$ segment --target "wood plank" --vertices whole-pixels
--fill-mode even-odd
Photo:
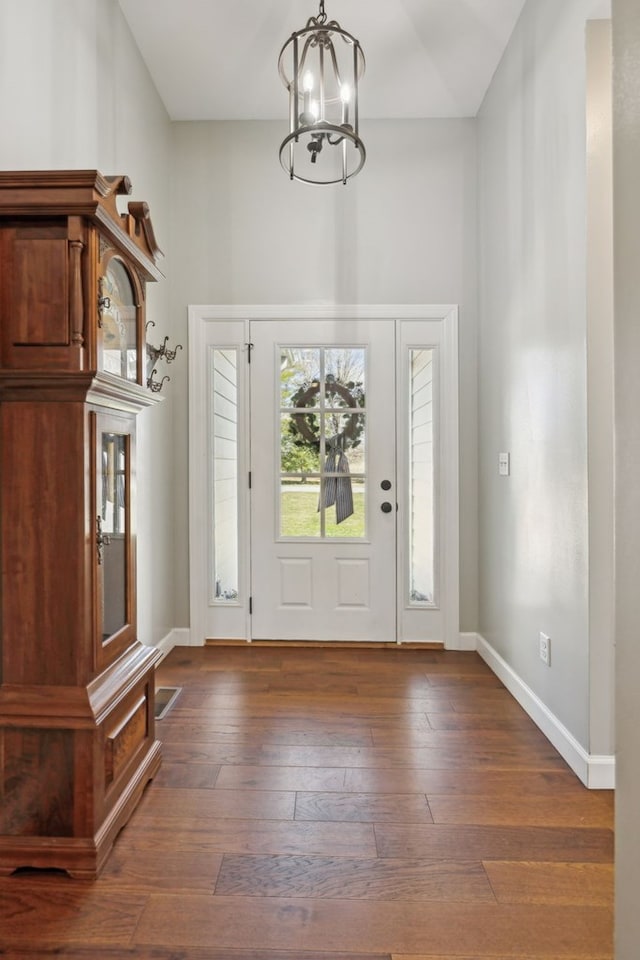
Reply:
[[[435,730],[479,731],[497,729],[512,731],[516,734],[523,730],[537,729],[529,716],[522,709],[503,712],[499,714],[492,711],[474,712],[471,704],[467,713],[453,711],[446,713],[428,712],[426,716],[430,727]]]
[[[142,846],[177,852],[196,851],[215,853],[297,854],[305,855],[368,857],[377,856],[373,825],[360,823],[322,823],[298,821],[238,820],[196,819],[155,816],[146,816],[142,810],[137,810],[129,826],[117,842],[131,851]]]
[[[519,953],[528,956],[546,952],[559,960],[573,956],[589,957],[610,952],[612,939],[611,912],[600,907],[493,905],[485,903],[330,900],[304,900],[297,898],[251,898],[154,895],[150,897],[132,941],[142,945],[206,945],[214,941],[218,947],[275,949],[284,940],[306,950],[400,953],[418,953],[427,944],[434,953],[456,956],[466,952],[477,959]]]
[[[310,746],[374,746],[371,727],[365,722],[355,721],[340,723],[328,723],[322,719],[288,720],[273,718],[267,723],[259,720],[225,719],[213,718],[204,725],[202,721],[202,709],[177,710],[173,713],[170,739],[186,739],[188,729],[195,726],[206,733],[207,742],[245,743],[249,741],[264,744],[276,744]],[[431,729],[424,722],[427,733]],[[181,738],[180,731],[185,731],[185,735]]]
[[[588,792],[568,768],[560,771],[500,770],[438,769],[392,768],[356,768],[344,770],[344,790],[359,793],[371,792],[376,793],[425,793],[429,796],[441,794],[450,795],[483,795],[491,797],[500,797],[510,793],[550,798],[560,795],[572,797],[579,801]],[[221,780],[231,770],[236,768],[223,768],[220,775]]]
[[[147,817],[159,816],[166,818],[209,819],[293,820],[294,816],[296,797],[295,792],[224,789],[205,790],[168,788],[156,791],[147,791],[139,808],[140,815]]]
[[[611,830],[579,828],[455,825],[421,825],[378,824],[375,829],[379,856],[395,858],[415,857],[444,858],[465,858],[486,860],[522,860],[582,862],[611,862],[613,854],[613,835]]]
[[[332,747],[320,746],[311,748],[285,745],[264,745],[260,748],[256,762],[284,766],[312,766],[316,764],[328,767],[363,767],[380,769],[386,767],[405,767],[429,769],[517,769],[536,768],[540,770],[566,770],[566,764],[551,744],[535,749],[514,743],[500,746],[468,744],[445,747]],[[233,760],[219,760],[230,763],[237,762]],[[238,759],[238,763],[251,762]]]
[[[446,749],[454,747],[478,745],[486,749],[496,747],[514,746],[523,747],[536,757],[536,751],[547,752],[549,748],[549,740],[533,725],[515,730],[501,728],[493,729],[434,729],[426,724],[422,726],[416,725],[412,731],[403,727],[391,725],[383,726],[377,724],[371,726],[372,745],[378,747],[400,747],[409,744],[413,747],[428,747]]]
[[[39,939],[65,942],[82,941],[89,944],[96,942],[107,945],[129,945],[147,900],[145,895],[132,892],[127,896],[82,882],[70,882],[65,876],[58,876],[55,883],[39,884],[28,877],[0,878],[0,924],[3,940],[32,941],[36,932]]]
[[[220,769],[220,765],[205,763],[171,763],[164,759],[161,767],[154,779],[154,786],[161,788],[170,788],[174,787],[200,789],[214,789]]]
[[[44,960],[48,957],[63,957],[67,960],[392,960],[389,953],[357,953],[304,951],[284,949],[268,950],[261,949],[241,950],[230,948],[219,950],[214,947],[181,947],[178,955],[174,948],[155,945],[151,947],[111,947],[107,945],[93,944],[89,947],[63,943],[40,943],[35,947],[14,941],[5,941],[0,948],[0,955],[15,960]]]
[[[555,797],[553,802],[541,803],[539,797],[525,795],[506,797],[469,795],[461,796],[433,795],[428,798],[434,822],[445,824],[476,824],[585,827],[613,828],[613,816],[608,804],[599,796],[587,792],[579,796]]]
[[[394,953],[391,960],[478,960],[478,954],[462,956],[456,955],[454,959],[450,954],[446,956],[440,955],[426,954],[404,954]],[[511,953],[507,954],[502,954],[498,957],[487,958],[487,960],[556,960],[557,955],[555,952],[542,954],[536,952],[535,954],[531,953],[515,955]],[[564,957],[563,960],[611,960],[612,954],[608,952],[605,954],[602,953],[594,954],[590,952],[589,954],[574,955],[570,957]]]
[[[345,787],[345,776],[347,771],[343,768],[277,766],[237,765],[229,765],[221,768],[217,784],[219,789],[233,789],[238,788],[249,789],[308,791],[343,791]]]
[[[495,898],[481,863],[468,861],[395,860],[276,856],[267,857],[226,855],[215,888],[215,896],[276,897],[418,901],[425,900],[488,901],[494,903]]]
[[[205,851],[168,851],[140,845],[135,847],[135,854],[129,844],[118,841],[99,879],[100,889],[113,888],[122,892],[131,890],[140,893],[149,893],[164,889],[173,891],[209,893],[213,890],[222,861],[222,855]]]
[[[299,792],[296,797],[295,812],[295,819],[313,821],[382,822],[399,822],[403,823],[424,822],[432,823],[433,819],[425,796],[420,794],[376,794],[305,792]]]
[[[293,694],[271,692],[251,696],[251,714],[252,718],[263,717],[312,717],[343,716],[347,719],[370,718],[393,716],[403,718],[412,713],[417,714],[451,712],[454,708],[451,697],[439,695],[410,699],[337,695],[301,691]],[[247,705],[237,698],[227,695],[210,695],[203,700],[202,706],[210,716],[231,718],[246,715]],[[503,701],[505,709],[523,710],[510,697]],[[485,698],[476,702],[486,709],[494,708],[493,700]],[[459,705],[465,705],[458,691],[452,691]]]
[[[498,901],[504,903],[591,904],[595,906],[613,907],[614,873],[612,864],[588,863],[560,863],[502,862],[494,861],[485,863],[485,868]]]

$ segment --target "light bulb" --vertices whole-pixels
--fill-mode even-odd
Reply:
[[[314,85],[313,76],[310,71],[306,71],[303,78],[303,92],[308,93],[312,91]]]
[[[347,125],[349,122],[349,104],[351,96],[351,89],[348,84],[343,84],[341,87],[340,93],[342,104],[342,114],[341,121],[343,125]]]

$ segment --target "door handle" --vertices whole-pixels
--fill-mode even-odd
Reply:
[[[386,501],[381,504],[381,509],[383,513],[388,513],[392,512],[393,508],[392,504],[390,502]]]
[[[111,536],[102,533],[102,519],[99,514],[96,518],[96,535],[97,561],[98,565],[102,565],[103,561],[103,550],[105,546],[109,546],[111,543]]]

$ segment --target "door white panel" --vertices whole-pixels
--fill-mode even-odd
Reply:
[[[395,325],[393,321],[321,320],[300,324],[284,321],[252,323],[251,402],[251,555],[252,633],[253,639],[331,639],[396,642],[395,565],[396,552],[395,471]],[[281,359],[296,350],[308,358],[326,354],[327,370],[337,348],[365,357],[364,387],[356,414],[334,414],[339,423],[364,425],[364,433],[358,433],[357,455],[348,445],[345,454],[363,475],[352,474],[352,497],[365,497],[363,536],[342,537],[340,523],[333,520],[334,503],[326,511],[326,523],[318,506],[327,482],[313,474],[305,484],[281,479],[281,423],[284,437],[296,415],[282,408]],[[346,386],[335,393],[321,387],[317,396],[313,384],[296,392],[309,405],[303,430],[311,423],[316,430],[324,414],[325,395],[328,409],[350,403]],[[283,535],[297,529],[294,520],[281,521],[281,482],[288,496],[303,500],[315,537]],[[326,448],[322,448],[315,460],[327,469]],[[395,509],[383,514],[380,504],[391,498]],[[380,485],[383,480],[391,481],[392,489],[384,493]]]
[[[280,579],[280,605],[282,609],[289,607],[299,608],[303,607],[311,610],[313,605],[312,592],[312,558],[293,558],[279,557]]]
[[[337,585],[337,607],[370,607],[369,570],[369,559],[337,559],[336,563]]]

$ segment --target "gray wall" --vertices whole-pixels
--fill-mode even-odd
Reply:
[[[589,576],[589,534],[600,509],[608,509],[611,531],[611,490],[603,492],[601,505],[588,501],[587,330],[587,282],[586,19],[594,8],[587,0],[528,0],[487,95],[478,120],[480,269],[479,398],[480,633],[589,753],[593,742],[600,753],[612,753],[612,685],[610,677],[590,674],[591,661],[612,666],[612,632],[590,637]],[[539,631],[551,636],[551,667],[538,658]],[[511,477],[498,476],[498,451],[511,451]],[[600,699],[592,698],[591,677]]]
[[[612,102],[611,21],[589,21],[587,25],[587,383],[589,526],[589,584],[590,754],[614,753],[614,471],[613,246]]]
[[[275,122],[176,123],[175,142],[172,312],[182,325],[180,337],[186,337],[187,304],[296,303],[456,303],[460,304],[461,458],[461,629],[474,631],[477,621],[476,460],[477,386],[476,343],[476,165],[474,121],[376,121],[361,124],[369,158],[362,174],[346,185],[316,187],[290,182],[278,162],[278,148],[287,124]],[[176,422],[184,426],[176,434],[176,567],[178,582],[177,626],[188,625],[187,385],[183,375],[176,387]]]
[[[133,198],[149,202],[158,243],[169,253],[170,217],[168,186],[170,171],[171,126],[122,15],[117,0],[2,0],[0,7],[0,36],[3,42],[0,63],[0,169],[98,169],[107,174],[127,173],[134,186]],[[139,630],[142,640],[155,643],[173,627],[173,555],[171,443],[172,425],[171,397],[139,418],[138,488],[143,492],[138,508]],[[170,332],[167,283],[149,284],[148,317],[158,323],[153,337]]]
[[[640,712],[640,646],[638,639],[640,616],[640,377],[637,372],[640,353],[640,285],[638,281],[640,261],[640,8],[636,0],[613,0],[614,71],[615,311],[616,439],[616,689],[617,780],[616,803],[616,960],[636,960],[640,941],[640,912],[638,908],[638,891],[640,887],[640,755],[638,731]]]

